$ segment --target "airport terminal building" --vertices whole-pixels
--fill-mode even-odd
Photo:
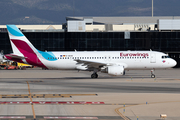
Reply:
[[[133,50],[131,51],[138,50],[147,50],[160,51],[168,54],[171,58],[175,59],[178,63],[176,67],[180,67],[180,17],[178,16],[174,17],[170,17],[166,16],[167,17],[66,17],[66,23],[61,25],[16,25],[32,43],[36,48],[42,51],[75,51],[73,50],[80,51],[120,51]],[[5,55],[12,52],[9,39],[5,25],[0,25],[0,50],[3,50]]]

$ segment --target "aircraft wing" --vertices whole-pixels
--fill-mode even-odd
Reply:
[[[123,66],[123,68],[127,68],[127,64],[123,63],[107,63],[94,61],[80,60],[73,60],[77,62],[76,65],[77,65],[76,68],[80,70],[92,70],[96,69],[99,70],[104,67],[109,66],[118,66],[116,65],[121,66]]]
[[[106,63],[100,62],[91,61],[83,60],[74,60],[78,63],[75,65],[79,66],[77,65],[81,66],[81,67],[76,68],[79,69],[77,68],[81,69],[82,66],[83,66],[87,67],[85,68],[89,70],[94,69],[99,69],[104,66],[111,65]]]

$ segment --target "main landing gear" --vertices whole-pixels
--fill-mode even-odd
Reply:
[[[151,70],[151,78],[155,78],[154,70]]]
[[[98,78],[98,75],[95,71],[91,76],[91,78]]]
[[[125,71],[124,69],[123,75],[125,75]]]

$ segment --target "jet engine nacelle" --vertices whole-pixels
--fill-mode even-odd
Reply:
[[[109,66],[106,68],[100,71],[103,72],[108,73],[110,75],[115,75],[116,76],[125,74],[124,73],[124,68],[125,67],[121,66],[115,65],[117,66]]]
[[[122,66],[108,66],[107,70],[108,68],[108,74],[113,75],[117,75],[115,76],[122,75],[123,75],[124,71],[124,67]]]

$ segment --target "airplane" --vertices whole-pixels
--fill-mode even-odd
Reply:
[[[114,76],[123,75],[125,74],[125,70],[140,69],[147,69],[152,70],[151,73],[151,77],[154,79],[155,75],[153,70],[159,68],[169,68],[173,67],[177,64],[175,60],[174,60],[164,53],[155,51],[88,51],[90,52],[84,51],[83,52],[77,51],[69,52],[65,51],[57,52],[44,52],[36,49],[31,43],[18,28],[14,25],[7,25],[8,32],[10,40],[11,45],[14,53],[5,55],[5,59],[6,58],[10,60],[18,62],[32,65],[48,69],[62,69],[77,70],[94,71],[90,78],[98,78],[98,76],[97,72],[102,72],[107,73]]]
[[[1,50],[0,57],[0,64],[6,62],[8,61],[4,59],[4,55],[2,51]]]

